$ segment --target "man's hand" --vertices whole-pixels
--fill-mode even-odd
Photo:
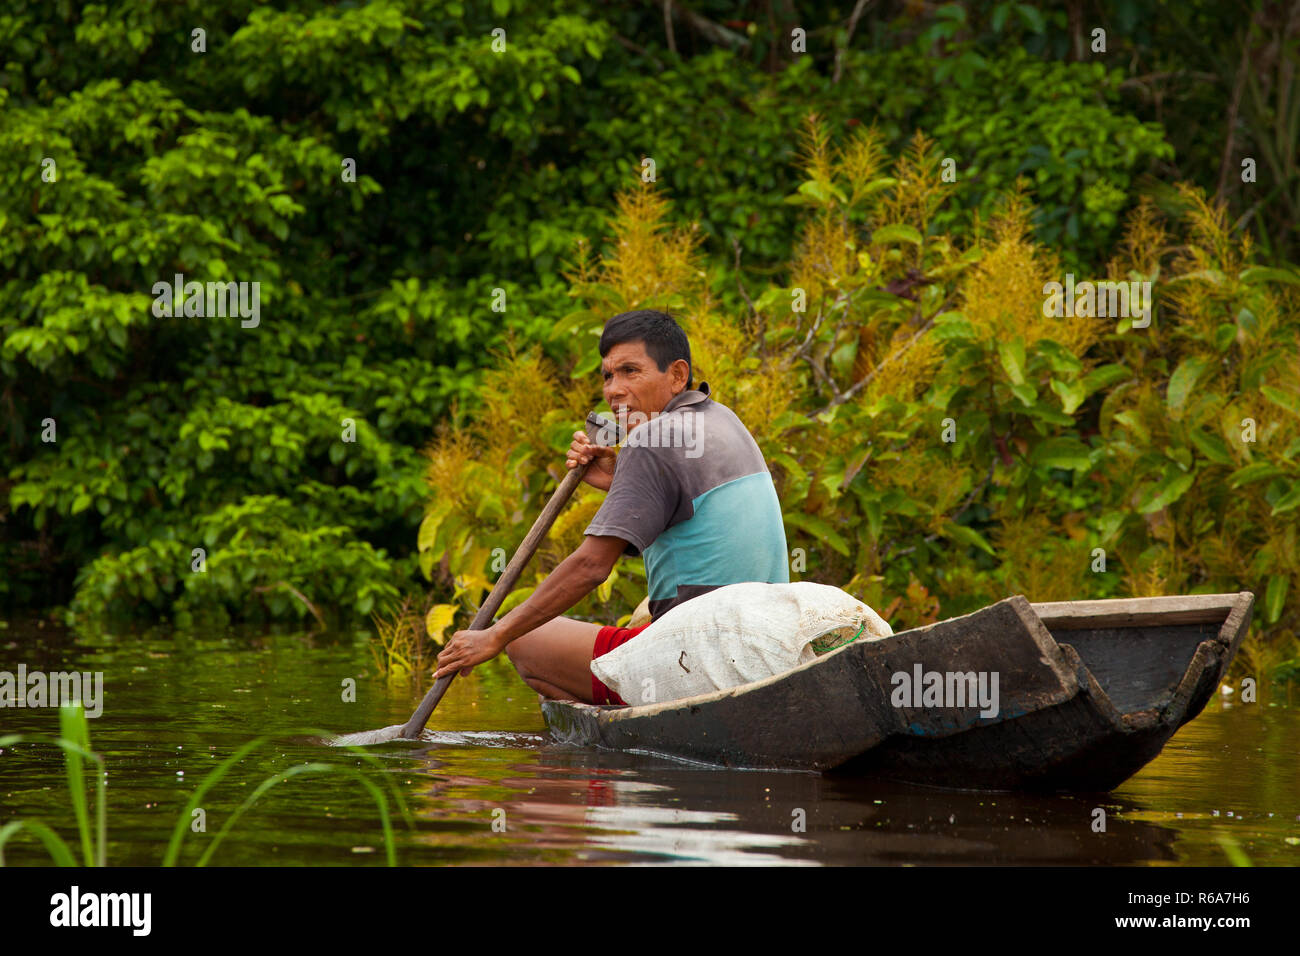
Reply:
[[[507,643],[502,639],[495,625],[482,630],[461,630],[454,633],[450,641],[437,657],[438,668],[434,675],[435,680],[445,675],[459,670],[461,676],[467,676],[474,666],[494,657],[504,649]]]
[[[576,431],[573,436],[573,441],[567,455],[566,464],[569,469],[590,462],[590,466],[585,473],[583,481],[603,491],[608,491],[614,475],[616,462],[616,448],[595,444],[583,431]]]

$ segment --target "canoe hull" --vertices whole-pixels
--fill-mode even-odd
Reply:
[[[1115,621],[1107,608],[1122,602],[1079,602],[1067,617],[1061,605],[1033,605],[1018,595],[966,616],[903,632],[883,640],[848,645],[776,678],[682,701],[615,708],[546,700],[541,708],[556,743],[652,753],[724,767],[874,773],[927,785],[980,789],[1111,790],[1155,757],[1179,726],[1199,713],[1215,690],[1248,625],[1253,597],[1244,593],[1224,596],[1222,612],[1201,609],[1198,619],[1172,623],[1160,605],[1139,605],[1137,619]],[[928,699],[907,700],[901,689],[929,674],[983,676],[985,692],[996,689],[996,700]],[[949,679],[950,690],[974,685]]]

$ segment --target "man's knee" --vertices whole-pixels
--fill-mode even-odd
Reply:
[[[526,679],[530,676],[536,676],[538,669],[538,656],[546,643],[547,635],[552,632],[550,621],[518,637],[506,646],[506,654],[519,673]]]
[[[529,635],[524,635],[509,643],[505,650],[509,659],[521,677],[527,682],[532,675],[529,670],[528,665],[530,658],[529,649],[527,644]]]

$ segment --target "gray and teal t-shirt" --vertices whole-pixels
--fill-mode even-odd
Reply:
[[[673,606],[724,585],[747,582],[785,583],[789,582],[786,544],[781,511],[771,475],[754,439],[731,409],[710,400],[707,382],[675,396],[660,414],[630,429],[606,498],[584,534],[619,537],[629,542],[624,554],[644,557],[651,615],[656,619]]]

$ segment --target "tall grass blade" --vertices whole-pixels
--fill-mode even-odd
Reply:
[[[259,737],[243,745],[205,776],[177,819],[162,865],[175,867],[187,834],[193,810],[198,807],[204,795],[225,777],[239,760],[272,738]],[[344,768],[329,764],[309,764],[287,769],[263,782],[253,796],[260,796],[268,784],[300,772],[303,767],[332,767],[337,770],[346,770],[358,776],[376,798],[385,835],[390,865],[395,865],[395,853],[387,802],[376,786],[353,768]],[[407,825],[414,827],[414,819],[399,789],[388,773],[383,778]],[[359,758],[376,767],[385,767],[379,758],[353,747],[352,752]],[[327,735],[326,731],[314,728],[290,732],[304,736]],[[233,823],[232,817],[218,833],[217,842]],[[201,858],[200,865],[211,855],[216,843]],[[235,816],[241,815],[249,804],[247,800]]]
[[[84,711],[79,703],[63,704],[59,710],[60,732],[63,740],[71,743],[72,747],[64,747],[66,772],[70,794],[82,846],[85,866],[94,866],[96,861],[85,789],[83,754],[89,751],[88,731]]]
[[[205,793],[218,783],[240,759],[264,743],[266,738],[257,738],[240,747],[225,760],[205,776],[178,817],[162,863],[163,867],[170,867],[175,865],[191,819],[193,810],[197,808]]]
[[[1233,867],[1254,867],[1253,862],[1234,837],[1220,831],[1215,833],[1215,839],[1227,857]]]
[[[389,866],[396,866],[395,842],[388,811],[388,802],[381,791],[369,780],[354,768],[322,763],[310,763],[292,767],[265,779],[227,820],[195,865],[201,867],[205,865],[238,819],[274,786],[302,773],[328,773],[341,772],[355,777],[369,790],[378,808],[383,829],[387,861]]]
[[[10,840],[24,830],[29,831],[41,841],[57,866],[64,867],[77,867],[74,854],[66,842],[48,826],[37,821],[12,821],[0,828],[0,867],[5,867],[4,847]]]

